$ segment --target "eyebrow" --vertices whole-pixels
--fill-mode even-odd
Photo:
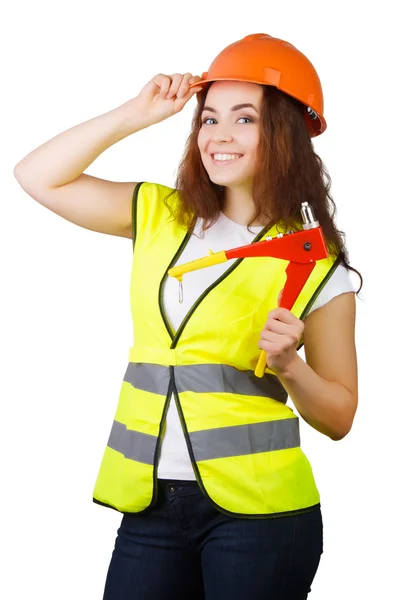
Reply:
[[[231,111],[235,111],[240,110],[244,108],[252,108],[257,112],[258,112],[254,105],[250,103],[241,103],[243,104],[234,105],[231,109]],[[211,107],[207,106],[203,107],[203,112],[208,110],[208,111],[216,113],[218,111]]]

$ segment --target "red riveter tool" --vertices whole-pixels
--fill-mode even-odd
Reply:
[[[214,253],[210,250],[208,256],[172,268],[168,271],[169,275],[176,278],[182,283],[182,274],[233,259],[252,257],[272,257],[290,261],[286,269],[286,281],[281,295],[280,307],[291,309],[315,266],[317,260],[328,258],[328,251],[319,222],[315,220],[314,213],[308,202],[303,202],[301,206],[301,214],[303,221],[303,231],[294,232],[290,231],[285,235],[281,233],[274,238],[268,236],[266,240],[224,251]],[[255,372],[256,377],[263,377],[267,363],[266,351],[262,350]]]

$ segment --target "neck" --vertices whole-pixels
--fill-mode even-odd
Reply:
[[[255,206],[251,192],[247,189],[238,189],[226,187],[225,191],[223,207],[223,213],[231,220],[239,224],[247,226],[255,210]],[[266,223],[259,218],[256,221],[252,223],[252,226],[264,226]]]

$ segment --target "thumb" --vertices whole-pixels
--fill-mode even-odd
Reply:
[[[281,299],[282,297],[283,289],[279,292],[278,297],[278,308],[280,305]]]

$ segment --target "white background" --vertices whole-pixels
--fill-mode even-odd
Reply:
[[[249,34],[263,32],[290,41],[310,58],[319,73],[324,90],[327,131],[313,143],[333,178],[332,193],[338,207],[337,224],[345,232],[352,265],[361,271],[366,281],[357,303],[357,343],[359,367],[359,407],[352,431],[343,441],[333,442],[302,422],[302,445],[312,464],[321,495],[324,521],[324,553],[313,585],[312,600],[397,598],[399,520],[398,515],[398,369],[398,311],[395,278],[398,274],[397,227],[399,196],[397,186],[398,138],[396,80],[398,75],[395,18],[389,2],[258,2],[251,0],[241,3],[191,2],[102,2],[70,0],[64,3],[16,1],[1,18],[2,91],[1,96],[1,357],[1,583],[0,596],[5,599],[100,600],[121,514],[92,503],[92,491],[111,426],[132,340],[129,294],[132,240],[96,233],[74,225],[41,206],[19,187],[12,169],[29,152],[57,134],[116,107],[136,95],[155,73],[191,72],[200,75],[225,46]],[[121,141],[103,153],[85,172],[114,181],[152,181],[173,186],[196,101],[194,97],[179,115]]]

